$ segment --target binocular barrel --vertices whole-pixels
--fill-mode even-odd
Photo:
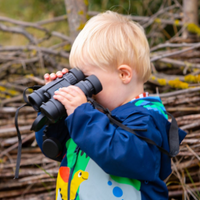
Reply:
[[[61,78],[58,78],[30,94],[28,98],[29,102],[33,108],[37,111],[41,111],[41,113],[35,120],[32,125],[31,130],[38,131],[45,125],[53,123],[55,123],[61,118],[67,115],[65,107],[57,100],[53,99],[54,92],[60,88],[65,87],[67,87],[71,85],[74,85],[80,88],[86,96],[86,97],[90,97],[98,93],[102,90],[102,86],[100,82],[96,76],[94,75],[88,76],[86,79],[84,75],[79,69],[73,68],[66,74]]]
[[[55,80],[46,85],[35,91],[31,94],[28,97],[29,102],[36,111],[40,111],[40,106],[41,106],[43,102],[47,102],[53,96],[55,91],[62,87],[68,87],[69,85],[73,85],[77,83],[85,78],[84,74],[79,70],[75,68],[73,68],[66,74],[61,78],[58,78]]]
[[[64,106],[58,101],[53,98],[52,98],[47,102],[42,104],[40,108],[41,112],[50,120],[50,122],[54,123],[60,119],[58,118],[64,117],[62,116],[66,115],[66,110]],[[94,94],[95,94],[99,93],[102,89],[102,86],[100,82],[96,76],[94,75],[92,75],[88,77],[83,81],[81,81],[74,85],[80,88],[86,96],[86,97],[90,97]]]

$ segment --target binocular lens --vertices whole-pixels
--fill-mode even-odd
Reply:
[[[66,115],[66,111],[64,106],[58,101],[54,99],[51,99],[47,102],[42,104],[42,106],[40,108],[41,112],[53,123],[55,123],[57,120],[65,115]]]
[[[39,111],[40,109],[40,107],[43,101],[44,103],[45,99],[43,99],[35,92],[33,93],[30,95],[29,94],[28,100],[29,98],[29,102],[36,111]]]

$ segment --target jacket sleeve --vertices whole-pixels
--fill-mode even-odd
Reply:
[[[71,137],[77,145],[101,167],[106,173],[118,176],[142,180],[150,181],[154,180],[156,176],[159,176],[160,162],[160,151],[154,145],[150,145],[133,134],[111,124],[107,116],[104,114],[93,108],[92,104],[86,103],[77,108],[73,113],[65,119]],[[147,128],[147,131],[143,132],[138,131],[137,133],[155,141],[160,146],[162,142],[161,135],[155,126],[150,116],[144,116],[138,113],[136,117],[131,116],[122,123],[132,128],[138,126],[142,128]]]
[[[54,160],[61,161],[66,152],[66,148],[65,144],[70,137],[68,132],[68,128],[66,126],[64,120],[66,119],[62,119],[57,122],[57,123],[49,125],[48,130],[47,128],[47,133],[48,137],[51,137],[57,139],[61,145],[62,150],[61,150],[62,152],[60,156],[54,159]],[[46,156],[43,151],[42,145],[43,143],[43,132],[46,126],[45,125],[42,129],[37,132],[35,132],[36,142],[37,140],[38,145],[45,156]]]

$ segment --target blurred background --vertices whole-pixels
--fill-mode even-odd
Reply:
[[[14,179],[17,155],[18,139],[14,121],[15,114],[18,107],[24,104],[23,93],[26,87],[44,84],[43,77],[44,73],[55,72],[65,67],[70,68],[68,59],[72,43],[89,18],[101,12],[110,10],[131,16],[132,20],[138,22],[144,29],[148,39],[151,51],[152,74],[149,80],[145,85],[145,90],[151,94],[160,96],[167,110],[175,116],[179,126],[188,133],[180,148],[180,152],[177,157],[172,159],[172,174],[165,180],[169,190],[169,199],[174,200],[200,200],[200,26],[200,0],[194,0],[78,0],[0,0],[0,199],[10,200],[37,199],[54,199],[56,179],[59,163],[46,158],[40,151],[36,143],[34,133],[30,128],[37,115],[32,107],[25,107],[20,110],[18,121],[22,137],[22,146],[21,165],[19,173],[19,179]],[[28,89],[27,94],[33,91]]]

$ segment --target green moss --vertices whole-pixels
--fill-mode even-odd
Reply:
[[[187,30],[191,33],[198,34],[196,35],[200,36],[200,27],[193,23],[188,23],[186,26]]]
[[[80,23],[80,24],[78,28],[76,29],[79,31],[83,29],[85,25],[85,23],[81,22]]]
[[[89,1],[88,0],[84,0],[85,5],[88,6],[89,5]]]
[[[168,63],[166,63],[166,65],[167,67],[172,68],[172,64]]]
[[[157,79],[158,83],[163,86],[167,84],[167,83],[166,79]]]
[[[79,15],[83,15],[84,13],[83,9],[82,11],[81,9],[78,13]]]
[[[20,93],[15,90],[10,89],[6,91],[12,96],[15,96],[19,94]]]
[[[180,20],[176,20],[178,19],[174,20],[174,25],[178,26],[180,24]]]
[[[6,99],[10,99],[12,97],[10,95],[6,95],[5,97]]]
[[[188,75],[184,77],[184,80],[187,82],[195,83],[199,83],[200,81],[200,75],[195,75],[197,76],[192,75]]]
[[[161,19],[159,18],[155,18],[154,22],[157,23],[161,24]]]
[[[6,95],[2,93],[0,93],[0,98],[4,99],[5,97],[6,99]]]
[[[151,78],[152,80],[156,80],[156,77],[152,75]]]
[[[71,45],[69,44],[65,45],[63,48],[63,50],[68,51],[72,50],[71,49]]]
[[[2,86],[0,86],[0,90],[1,92],[5,92],[6,90],[6,88]]]
[[[171,87],[181,89],[187,89],[189,87],[188,83],[183,82],[178,79],[174,79],[176,80],[169,80],[168,83]]]

